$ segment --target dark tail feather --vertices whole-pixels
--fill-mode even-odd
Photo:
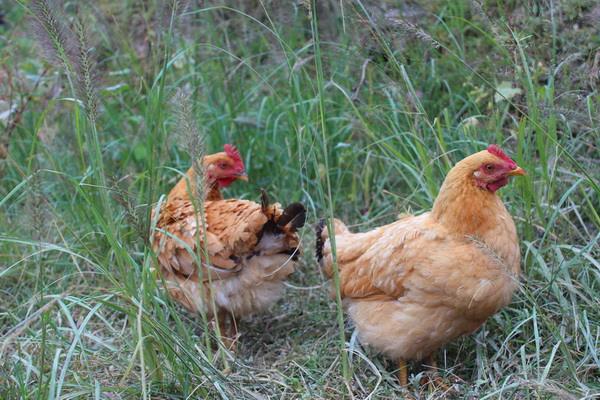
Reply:
[[[325,241],[323,240],[322,236],[323,230],[325,226],[325,219],[320,219],[318,223],[315,225],[316,241],[316,255],[318,262],[319,260],[320,262],[323,257],[323,249]]]
[[[258,236],[259,241],[255,249],[255,253],[258,249],[258,254],[263,251],[267,254],[284,253],[291,255],[292,260],[297,260],[300,253],[295,244],[298,240],[296,232],[298,228],[304,227],[306,216],[306,208],[300,203],[293,203],[287,206],[279,216],[276,215],[277,209],[275,206],[269,204],[269,200],[266,193],[263,189],[261,192],[261,203],[262,211],[268,219],[264,225]],[[262,241],[266,236],[269,240]]]
[[[277,222],[278,227],[283,227],[289,224],[292,231],[294,231],[304,226],[306,218],[306,210],[303,204],[299,203],[292,203],[286,207]]]
[[[282,228],[289,224],[292,231],[294,231],[304,226],[306,218],[306,210],[303,204],[298,202],[288,205],[283,211],[275,223],[273,211],[268,209],[271,205],[268,195],[264,189],[261,189],[261,207],[263,212],[271,219],[273,227]]]
[[[269,198],[265,190],[261,188],[261,207],[264,213],[268,209],[269,205]]]

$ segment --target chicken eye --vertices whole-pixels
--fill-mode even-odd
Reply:
[[[225,163],[219,163],[219,165],[218,165],[220,169],[225,169],[227,168],[227,164]]]
[[[488,172],[490,172],[494,170],[494,165],[492,164],[487,164],[485,167]]]

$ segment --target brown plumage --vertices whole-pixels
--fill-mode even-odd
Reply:
[[[283,210],[279,204],[270,204],[263,192],[262,205],[246,200],[205,200],[203,214],[196,211],[194,205],[187,195],[186,183],[179,182],[169,195],[160,212],[152,240],[153,249],[157,255],[162,275],[167,284],[168,293],[190,311],[204,313],[210,318],[218,321],[226,345],[233,345],[237,336],[236,319],[266,309],[281,297],[284,287],[283,281],[293,272],[299,249],[298,229],[304,225],[306,211],[301,203],[294,203]]]
[[[341,221],[334,220],[337,259],[340,277],[341,293],[346,308],[357,329],[362,342],[371,346],[399,362],[399,376],[402,384],[407,385],[406,361],[428,359],[428,365],[435,365],[432,356],[437,349],[460,336],[472,333],[490,316],[509,303],[518,283],[520,268],[519,246],[514,223],[495,191],[507,184],[510,176],[523,175],[524,171],[494,145],[462,160],[449,172],[431,211],[417,216],[406,216],[393,223],[362,233],[351,233]],[[322,255],[321,263],[327,276],[331,276],[333,269],[331,246],[326,228],[319,232],[317,253]]]

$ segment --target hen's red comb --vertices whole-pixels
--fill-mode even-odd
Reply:
[[[506,155],[506,153],[498,146],[494,144],[492,144],[488,146],[487,151],[492,154],[503,160],[515,167],[517,166],[516,162]]]
[[[234,167],[238,168],[239,169],[244,169],[244,166],[243,161],[239,152],[235,146],[230,144],[225,144],[224,146],[224,150],[227,155],[232,159],[234,160]]]

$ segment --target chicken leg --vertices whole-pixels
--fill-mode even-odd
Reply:
[[[398,372],[397,374],[400,384],[403,388],[407,388],[408,386],[408,368],[407,363],[405,360],[401,359],[399,360],[398,361]]]
[[[431,389],[436,390],[440,390],[446,392],[452,391],[452,387],[445,383],[443,378],[441,377],[439,373],[437,361],[434,355],[430,353],[430,355],[426,357],[424,365],[429,369],[427,377],[425,382],[421,382],[421,384],[427,384]]]
[[[237,351],[237,345],[238,333],[236,320],[232,314],[226,311],[220,311],[217,316],[217,319],[219,328],[220,338],[223,344],[226,348],[234,353]]]

